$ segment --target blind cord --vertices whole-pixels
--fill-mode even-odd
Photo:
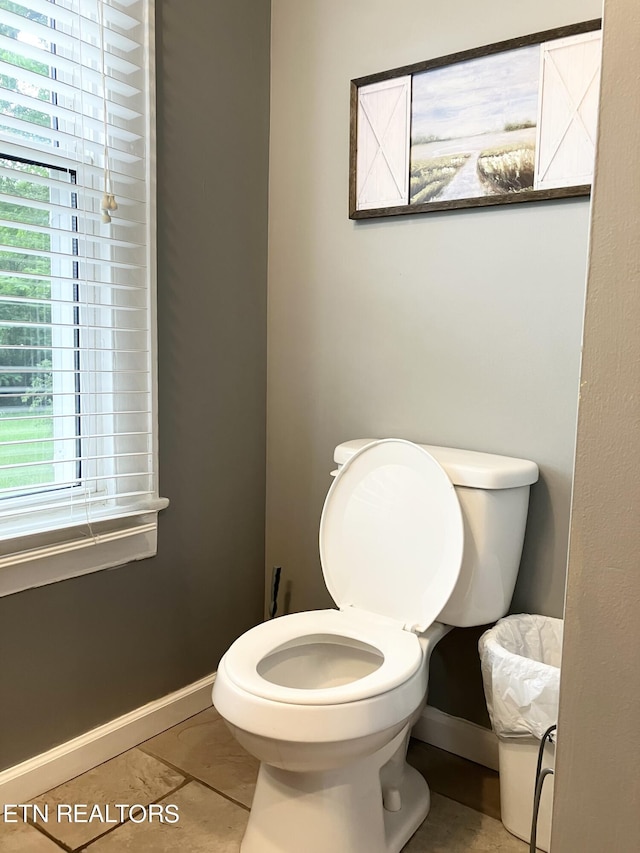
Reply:
[[[107,94],[105,59],[103,4],[104,0],[97,0],[98,20],[100,44],[101,72],[103,99],[103,123],[104,145],[104,190],[101,205],[102,223],[111,223],[111,213],[119,208],[114,195],[109,164],[108,135]]]

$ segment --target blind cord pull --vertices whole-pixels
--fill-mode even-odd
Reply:
[[[104,0],[97,0],[100,41],[101,70],[103,97],[103,122],[104,144],[104,190],[101,203],[102,223],[111,223],[111,213],[119,208],[113,190],[109,165],[108,136],[107,98],[105,60],[103,5]]]

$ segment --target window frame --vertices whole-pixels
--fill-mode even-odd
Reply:
[[[116,506],[108,516],[90,523],[88,532],[82,504],[78,503],[78,513],[62,527],[52,517],[56,511],[49,508],[39,516],[43,529],[24,528],[16,530],[15,537],[0,539],[0,596],[125,564],[155,555],[157,548],[157,513],[168,505],[168,499],[159,497],[157,490],[142,509],[124,508],[119,512]],[[147,155],[145,160],[146,226],[145,252],[146,256],[149,325],[148,342],[150,384],[145,393],[150,393],[151,446],[153,476],[157,485],[158,429],[157,328],[156,293],[157,289],[156,228],[156,134],[154,25],[155,3],[151,0],[146,5],[145,69],[145,125]],[[70,159],[55,153],[55,148],[46,153],[14,142],[1,142],[0,147],[7,156],[44,165],[53,168],[72,172]],[[84,185],[91,187],[79,177],[78,193]]]
[[[55,404],[64,406],[70,402],[68,413],[53,413],[53,448],[56,455],[56,442],[73,443],[74,448],[65,465],[64,450],[57,460],[57,466],[64,465],[61,473],[56,466],[54,481],[24,486],[23,493],[10,498],[0,497],[0,511],[5,500],[15,505],[31,500],[40,493],[49,495],[59,489],[61,493],[61,502],[65,500],[63,495],[80,484],[81,477],[80,450],[80,429],[81,419],[77,417],[80,404],[79,354],[78,350],[79,320],[78,292],[77,285],[72,286],[73,298],[65,301],[65,294],[61,285],[62,275],[61,270],[54,270],[55,265],[64,263],[59,259],[65,252],[64,240],[68,238],[69,257],[77,254],[77,221],[73,212],[77,207],[76,170],[69,167],[60,167],[51,163],[5,153],[0,142],[0,160],[49,170],[68,175],[68,204],[69,228],[64,237],[53,234],[51,248],[51,290],[50,294],[51,314],[49,325],[51,330],[51,342],[49,346],[43,344],[41,350],[51,349],[53,383],[52,394]],[[74,277],[78,277],[77,262],[72,262]],[[58,207],[62,207],[61,199],[57,197],[51,200]],[[16,170],[16,178],[23,174],[28,176],[33,173]],[[16,219],[15,230],[20,230],[22,224]],[[16,416],[23,416],[21,409],[16,406]],[[74,432],[65,431],[65,420]],[[0,244],[2,251],[10,251],[10,247]],[[55,188],[54,193],[59,194],[63,190]],[[26,392],[26,385],[20,389]]]

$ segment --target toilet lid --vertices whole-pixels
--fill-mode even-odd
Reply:
[[[421,632],[434,622],[450,597],[459,575],[463,551],[463,526],[461,510],[452,482],[437,461],[421,447],[405,440],[385,439],[365,446],[340,469],[325,501],[320,524],[320,556],[326,585],[336,604],[342,609],[351,606],[393,619],[409,630]]]

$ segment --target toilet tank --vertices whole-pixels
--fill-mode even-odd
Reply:
[[[538,480],[538,466],[531,461],[480,452],[421,444],[440,464],[454,484],[462,512],[464,527],[464,554],[459,578],[452,594],[436,620],[452,626],[466,627],[494,622],[508,612],[519,569],[527,516],[530,486]],[[339,444],[333,458],[339,468],[358,450],[375,439],[360,439]]]

